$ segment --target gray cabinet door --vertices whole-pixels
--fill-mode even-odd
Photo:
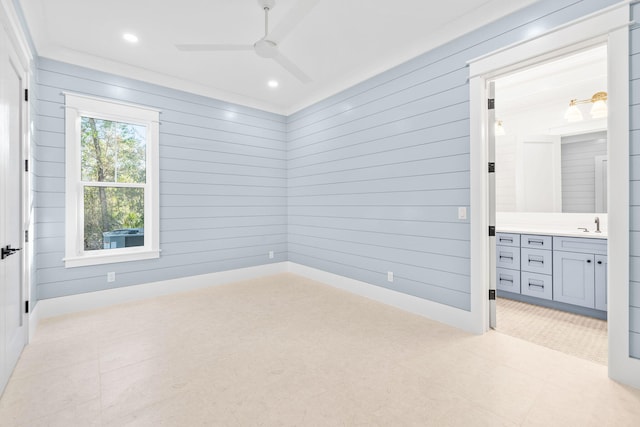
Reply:
[[[553,300],[557,301],[591,308],[595,308],[595,281],[594,276],[595,256],[591,254],[578,253],[558,251],[554,251],[553,260],[554,267],[553,272]]]
[[[595,308],[601,310],[607,310],[607,271],[608,265],[607,260],[607,256],[597,255],[595,257]]]

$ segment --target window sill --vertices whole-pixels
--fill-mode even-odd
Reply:
[[[113,263],[136,261],[159,258],[160,256],[160,250],[137,250],[135,251],[131,251],[112,253],[108,253],[102,252],[98,254],[86,254],[82,256],[66,257],[62,260],[65,262],[65,268],[69,268],[99,265]]]

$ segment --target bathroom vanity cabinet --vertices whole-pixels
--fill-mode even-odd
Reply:
[[[509,233],[496,233],[496,285],[499,295],[556,308],[599,317],[605,316],[601,312],[606,312],[607,278],[607,240],[600,238],[587,238]]]

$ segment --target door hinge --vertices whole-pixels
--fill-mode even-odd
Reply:
[[[496,298],[496,290],[492,289],[490,289],[489,292],[489,300],[495,300]]]
[[[25,314],[28,314],[29,312],[29,302],[27,299],[25,302]]]
[[[25,159],[25,172],[28,172],[29,170],[29,163],[28,159]]]
[[[28,243],[29,241],[29,230],[25,230],[25,242]]]
[[[24,92],[24,98],[25,102],[28,102],[29,100],[29,93],[28,89],[25,89]]]
[[[496,227],[494,226],[490,226],[487,228],[489,228],[488,232],[489,237],[495,237],[496,229]]]
[[[495,99],[488,99],[488,109],[491,110],[495,109]]]
[[[488,165],[488,172],[491,173],[495,173],[495,163],[493,162],[489,162]]]

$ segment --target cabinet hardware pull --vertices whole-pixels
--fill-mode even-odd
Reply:
[[[529,258],[528,262],[531,263],[535,263],[544,264],[544,260],[540,260]]]
[[[500,278],[500,283],[504,282],[509,283],[513,283],[513,279],[509,280],[510,279],[506,279]]]
[[[501,255],[498,257],[502,260],[503,259],[513,260],[513,256],[506,256]]]
[[[528,283],[531,288],[531,286],[538,287],[544,289],[544,285],[543,282],[537,283],[533,283],[535,282],[531,281]]]
[[[587,263],[591,263],[592,262],[591,259],[586,260]]]
[[[529,239],[528,242],[530,244],[543,245],[543,240],[535,239]]]
[[[597,261],[597,264],[601,265],[602,263],[602,261]]]
[[[505,238],[500,238],[499,240],[500,242],[513,243],[513,239]]]

